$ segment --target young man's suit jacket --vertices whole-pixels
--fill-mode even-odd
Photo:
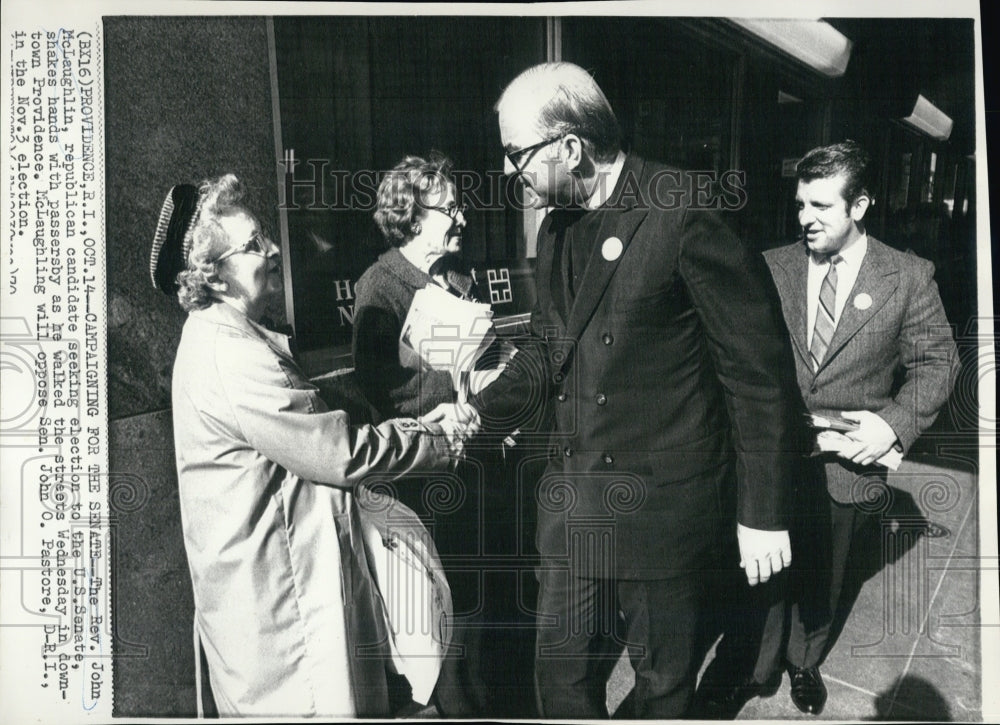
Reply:
[[[890,425],[904,454],[935,418],[951,392],[958,367],[956,348],[933,276],[933,264],[912,254],[900,252],[869,236],[867,249],[858,277],[844,307],[827,352],[818,370],[812,368],[807,342],[807,296],[808,252],[801,242],[764,252],[779,293],[795,356],[797,381],[804,401],[809,411],[838,411],[867,410],[876,413]],[[827,453],[824,466],[828,492],[837,502],[848,503],[861,497],[868,470]]]
[[[735,516],[753,529],[787,529],[787,494],[792,456],[790,401],[795,397],[790,352],[775,293],[759,255],[749,253],[714,211],[692,208],[697,186],[687,173],[628,156],[617,196],[608,202],[616,209],[603,223],[570,310],[564,309],[562,260],[557,255],[561,211],[550,213],[539,231],[536,277],[537,305],[531,320],[535,334],[544,338],[555,423],[547,469],[538,486],[538,545],[543,557],[569,557],[573,571],[614,578],[663,578],[705,565],[705,557],[720,549],[720,525],[731,538]],[[735,470],[738,511],[728,510],[725,503]]]

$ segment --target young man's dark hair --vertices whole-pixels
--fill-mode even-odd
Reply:
[[[839,143],[814,149],[807,153],[796,165],[797,180],[808,182],[818,178],[828,178],[842,174],[846,177],[843,197],[849,205],[862,196],[867,196],[874,203],[869,175],[870,155],[854,140],[846,140]]]

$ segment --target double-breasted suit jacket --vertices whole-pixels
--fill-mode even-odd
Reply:
[[[811,411],[837,411],[868,410],[880,415],[893,429],[904,454],[935,418],[951,392],[958,368],[956,347],[933,276],[933,264],[910,253],[900,252],[869,236],[867,251],[822,363],[816,371],[811,365],[807,340],[807,296],[808,252],[803,244],[796,243],[764,252],[780,295],[795,354],[797,380],[805,405]],[[827,453],[823,467],[828,491],[833,499],[844,504],[859,499],[866,469]]]
[[[789,479],[791,361],[777,300],[761,258],[748,252],[715,212],[693,207],[690,175],[629,155],[620,178],[572,305],[566,310],[562,290],[560,211],[544,220],[538,236],[537,303],[531,319],[535,334],[544,338],[555,425],[549,450],[550,462],[538,486],[538,546],[543,557],[570,557],[573,567],[613,578],[662,578],[704,565],[703,557],[719,546],[719,525],[733,526],[733,512],[723,506],[735,471],[739,522],[754,528],[778,530],[786,527],[786,489]]]

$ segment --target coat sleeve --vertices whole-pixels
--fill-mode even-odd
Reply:
[[[801,446],[794,419],[797,390],[790,341],[781,314],[777,293],[760,255],[750,253],[715,213],[687,210],[683,223],[678,267],[704,329],[715,370],[723,388],[737,460],[738,521],[748,527],[769,530],[787,529],[791,490]]]
[[[470,404],[479,412],[485,431],[508,433],[515,431],[536,432],[544,428],[549,386],[548,381],[549,374],[545,354],[546,344],[545,339],[532,333],[513,339],[517,352],[497,379],[479,393],[470,397]]]
[[[315,387],[303,378],[297,367],[277,355],[263,342],[247,338],[228,338],[217,343],[216,357],[219,378],[234,420],[247,444],[261,455],[299,477],[319,483],[347,487],[354,487],[370,474],[387,473],[402,476],[420,469],[442,468],[449,461],[444,437],[420,433],[422,426],[413,420],[391,420],[378,425],[352,427],[346,412],[327,410]]]
[[[478,394],[471,397],[470,403],[478,410],[486,432],[539,432],[547,429],[550,410],[548,403],[551,392],[547,334],[537,295],[531,314],[529,329],[526,334],[512,340],[517,349],[517,353],[499,378]],[[539,245],[544,244],[553,218],[550,213],[543,221],[538,236]]]
[[[454,403],[455,395],[450,375],[445,371],[409,368],[401,364],[398,344],[403,322],[388,301],[360,287],[357,297],[353,331],[353,356],[356,376],[366,396],[384,417],[403,416],[415,417],[429,412],[440,403]]]
[[[902,375],[902,382],[891,403],[877,412],[895,432],[904,453],[910,448],[920,434],[931,425],[952,391],[959,367],[957,351],[933,275],[933,264],[924,260],[913,259],[919,263],[914,290],[909,300],[898,338],[898,360]]]

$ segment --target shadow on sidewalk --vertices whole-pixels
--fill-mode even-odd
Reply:
[[[909,720],[917,716],[922,721],[948,721],[953,718],[947,701],[934,685],[923,678],[907,675],[897,680],[877,696],[875,703],[877,714],[870,720]],[[909,703],[903,706],[899,703]]]

